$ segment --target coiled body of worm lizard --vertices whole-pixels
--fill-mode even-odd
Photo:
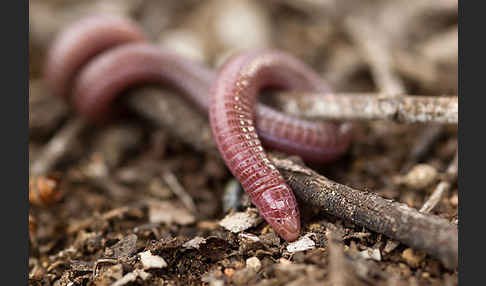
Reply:
[[[220,72],[213,86],[211,93],[210,120],[214,138],[221,153],[228,167],[241,184],[268,223],[285,239],[291,241],[298,237],[300,230],[300,223],[299,210],[292,191],[285,182],[284,178],[267,157],[264,151],[255,126],[254,106],[260,90],[267,87],[305,91],[321,91],[326,88],[319,80],[317,75],[302,63],[296,59],[284,53],[276,51],[254,51],[237,55],[227,62]],[[281,118],[275,122],[273,131],[279,136],[288,140],[288,149],[303,143],[308,146],[315,142],[312,136],[316,136],[314,123],[297,120],[293,118]],[[332,135],[329,140],[334,140]]]
[[[349,147],[350,131],[346,126],[300,119],[289,116],[256,102],[256,94],[261,87],[274,87],[304,91],[328,92],[327,88],[310,69],[301,64],[298,60],[283,53],[259,51],[231,59],[217,78],[214,72],[173,53],[143,42],[145,38],[134,22],[113,16],[98,16],[85,19],[67,28],[57,39],[50,50],[46,65],[46,79],[54,94],[67,96],[72,85],[72,101],[81,115],[93,120],[103,117],[117,96],[130,87],[147,83],[168,84],[182,90],[203,112],[207,112],[211,103],[211,121],[215,137],[222,154],[233,173],[238,178],[266,219],[285,240],[293,240],[298,236],[300,223],[297,206],[292,193],[276,170],[271,170],[273,181],[262,180],[260,166],[271,167],[263,152],[259,139],[267,146],[292,154],[300,155],[305,160],[313,162],[328,162],[340,156]],[[246,72],[243,78],[235,80],[240,73],[234,74],[233,68],[247,62],[250,57],[255,72]],[[283,201],[289,211],[269,212],[269,207],[282,204]],[[250,157],[244,155],[250,150],[259,151]],[[242,97],[237,99],[234,92],[228,97],[230,88]],[[213,81],[215,85],[210,103],[210,92]],[[256,103],[255,114],[253,117],[253,107]],[[233,109],[237,104],[240,109]],[[235,147],[237,143],[242,147]],[[264,192],[268,188],[274,189]]]

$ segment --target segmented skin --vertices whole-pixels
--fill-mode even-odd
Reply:
[[[301,156],[306,162],[327,163],[337,158],[345,152],[350,144],[351,132],[348,124],[337,124],[305,120],[293,117],[256,102],[256,96],[261,88],[269,87],[292,90],[326,93],[330,90],[313,71],[294,58],[281,52],[271,51],[257,51],[231,58],[219,74],[174,53],[144,42],[145,36],[132,20],[109,16],[95,16],[83,20],[67,28],[54,43],[49,52],[46,71],[46,80],[55,95],[64,96],[71,94],[71,99],[80,114],[93,121],[104,117],[112,107],[114,101],[123,91],[134,86],[148,83],[167,84],[180,89],[202,112],[207,112],[211,104],[211,123],[216,141],[229,168],[239,180],[265,218],[283,238],[290,241],[297,238],[300,227],[299,213],[294,196],[277,170],[270,164],[263,151],[262,144],[287,153]],[[214,81],[214,86],[211,98],[209,94]]]

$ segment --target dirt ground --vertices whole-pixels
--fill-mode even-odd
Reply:
[[[173,136],[173,130],[158,127],[132,113],[102,125],[79,128],[76,114],[66,102],[50,95],[41,76],[47,49],[58,32],[69,23],[96,12],[118,13],[136,20],[155,44],[172,49],[216,69],[232,53],[238,50],[261,47],[273,47],[289,52],[311,65],[336,92],[383,92],[433,96],[457,94],[458,61],[457,48],[457,1],[336,1],[332,0],[206,1],[111,0],[89,1],[30,0],[30,130],[29,147],[31,168],[36,161],[45,159],[42,153],[51,140],[68,128],[76,134],[56,161],[43,169],[43,177],[31,177],[31,192],[50,187],[55,192],[42,199],[31,194],[29,277],[29,285],[361,285],[457,285],[458,272],[445,267],[439,260],[381,234],[331,215],[322,210],[302,206],[302,239],[296,244],[290,244],[279,238],[257,214],[245,195],[218,156],[199,150]],[[418,124],[400,124],[387,121],[365,121],[358,123],[350,151],[337,162],[326,166],[312,166],[314,170],[335,181],[362,191],[372,192],[419,210],[438,186],[456,156],[457,144],[457,125]],[[457,224],[458,200],[457,179],[448,180],[448,188],[431,209],[431,213]]]

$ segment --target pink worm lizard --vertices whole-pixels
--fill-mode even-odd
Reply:
[[[125,90],[132,86],[149,83],[168,84],[180,89],[204,112],[209,112],[212,129],[218,147],[231,171],[240,181],[261,214],[280,236],[289,241],[295,240],[300,232],[300,217],[295,197],[280,174],[265,156],[262,145],[300,156],[308,162],[325,163],[336,159],[346,151],[350,143],[351,133],[348,125],[304,120],[287,115],[255,101],[260,89],[267,87],[304,91],[329,92],[328,88],[311,69],[296,59],[284,53],[275,51],[257,51],[242,54],[229,60],[218,74],[176,54],[143,42],[146,38],[133,21],[119,17],[98,15],[80,21],[65,29],[55,41],[48,54],[45,73],[46,80],[54,95],[66,96],[73,85],[72,100],[79,113],[91,120],[98,120],[106,114],[114,100]]]

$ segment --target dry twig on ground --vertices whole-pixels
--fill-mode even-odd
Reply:
[[[193,214],[197,212],[197,208],[192,198],[185,190],[177,178],[172,172],[168,171],[164,171],[162,174],[162,177],[171,190],[181,201],[186,208]]]
[[[458,120],[458,100],[457,96],[414,96],[404,95],[396,96],[392,94],[380,94],[365,93],[361,94],[329,94],[325,96],[314,96],[311,94],[279,94],[276,98],[281,109],[286,112],[298,116],[319,119],[348,120],[387,120],[399,123],[430,123],[457,124]]]
[[[51,171],[60,158],[64,156],[74,142],[78,137],[79,133],[88,125],[80,118],[75,118],[70,121],[63,126],[49,142],[44,148],[42,152],[36,160],[31,167],[31,175],[44,175]]]
[[[360,191],[332,181],[310,169],[287,158],[282,158],[271,156],[273,162],[282,173],[295,195],[307,204],[317,207],[325,212],[388,236],[416,249],[421,250],[440,260],[448,269],[456,269],[458,262],[458,232],[457,227],[446,220],[435,216],[421,213],[415,209],[409,207],[405,204],[385,199],[375,193]]]
[[[458,169],[458,153],[457,151],[454,158],[448,167],[445,173],[446,178],[439,183],[434,190],[430,196],[424,204],[420,210],[420,212],[426,213],[430,213],[437,205],[440,201],[444,195],[446,193],[450,190],[452,183],[457,179]]]
[[[401,171],[403,173],[407,172],[414,165],[422,159],[431,149],[439,139],[443,133],[445,129],[445,125],[434,125],[436,124],[424,128],[424,129],[415,141],[411,149],[408,158],[407,156],[407,161],[402,168]]]
[[[342,233],[338,229],[334,230],[327,230],[326,235],[328,242],[329,253],[330,251],[329,258],[330,262],[329,263],[329,279],[332,285],[348,285],[349,275],[348,268],[347,270],[344,256],[343,249]]]
[[[392,57],[390,53],[389,44],[387,37],[383,36],[384,32],[364,17],[359,17],[351,15],[345,22],[345,27],[353,40],[355,41],[363,56],[369,65],[374,79],[380,91],[389,93],[391,95],[397,95],[405,92],[405,89],[402,80],[394,73],[392,68],[393,64]]]

